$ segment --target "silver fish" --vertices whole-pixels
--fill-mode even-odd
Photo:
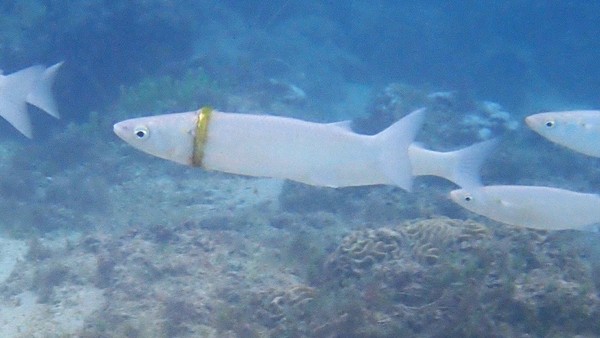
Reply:
[[[498,185],[496,186],[486,186],[470,190],[460,189],[451,192],[450,197],[454,202],[475,213],[503,223],[531,228],[547,230],[582,229],[600,222],[600,196],[595,194],[581,193],[557,188],[538,186]]]
[[[347,122],[323,124],[276,116],[227,113],[204,108],[198,111],[138,118],[120,122],[114,125],[114,132],[122,139],[134,147],[149,154],[183,164],[242,175],[288,179],[316,186],[339,187],[383,184],[394,185],[410,191],[414,175],[443,175],[447,178],[469,187],[477,185],[478,180],[476,171],[488,152],[489,146],[485,145],[475,146],[468,150],[445,153],[429,151],[416,145],[411,146],[423,120],[425,110],[421,109],[411,113],[376,135],[364,135],[351,132]]]
[[[534,131],[551,141],[578,152],[585,154],[589,156],[600,157],[600,111],[594,110],[579,110],[577,111],[547,112],[531,115],[525,118],[526,124]]]

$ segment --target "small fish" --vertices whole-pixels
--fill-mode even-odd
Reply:
[[[340,187],[384,184],[397,186],[410,192],[414,175],[409,153],[418,153],[421,174],[439,174],[429,168],[429,163],[441,163],[440,153],[416,149],[409,150],[424,118],[424,109],[416,110],[376,135],[363,135],[352,132],[347,121],[326,124],[309,122],[285,117],[227,113],[204,108],[199,111],[138,118],[120,122],[114,125],[114,132],[133,147],[152,155],[186,165],[198,166],[207,169],[249,176],[288,179],[315,186]],[[455,172],[447,168],[443,172]],[[469,178],[468,183],[478,180]]]
[[[8,75],[4,75],[0,74],[0,116],[5,119],[19,131],[28,138],[32,138],[33,135],[31,123],[27,110],[27,103],[35,106],[46,112],[55,118],[59,118],[58,110],[51,92],[51,88],[56,74],[62,63],[62,61],[48,68],[38,65],[29,67]]]
[[[600,157],[600,111],[594,110],[582,110],[578,111],[548,112],[531,115],[525,118],[526,124],[534,131],[551,141],[578,152],[595,157]]]
[[[496,186],[485,186],[468,191],[464,189],[453,190],[450,194],[450,198],[459,205],[475,213],[503,223],[537,229],[550,230],[576,229],[583,230],[588,226],[600,223],[600,196],[595,194],[581,193],[557,188],[538,186],[498,185]]]

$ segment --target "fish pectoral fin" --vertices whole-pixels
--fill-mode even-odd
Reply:
[[[513,210],[513,212],[518,212],[522,210],[523,209],[522,206],[516,204],[500,198],[496,200],[496,203],[501,207],[507,209]]]

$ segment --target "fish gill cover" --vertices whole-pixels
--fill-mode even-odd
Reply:
[[[111,135],[112,123],[130,117],[196,109],[207,104],[225,111],[280,114],[323,123],[351,119],[355,130],[373,135],[416,108],[428,107],[426,122],[417,140],[436,150],[450,150],[498,135],[506,137],[482,169],[483,182],[546,185],[597,193],[600,182],[597,161],[555,146],[523,128],[522,118],[536,111],[600,107],[598,49],[600,4],[593,2],[503,1],[346,1],[99,1],[24,0],[0,2],[0,67],[5,75],[37,63],[49,65],[65,60],[53,88],[62,119],[58,122],[42,114],[32,115],[37,139],[26,141],[4,121],[0,126],[0,225],[3,231],[0,259],[3,269],[0,331],[6,337],[33,336],[41,334],[122,337],[225,337],[244,336],[331,337],[600,336],[600,254],[597,233],[544,232],[503,225],[467,213],[445,198],[452,185],[435,178],[417,178],[412,195],[392,187],[333,189],[205,172],[172,165],[132,151]]]

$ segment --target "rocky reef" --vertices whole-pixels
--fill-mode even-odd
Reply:
[[[399,336],[446,337],[533,337],[600,336],[600,299],[597,278],[600,267],[588,260],[598,252],[579,232],[549,233],[440,217],[413,220],[394,226],[352,230],[322,248],[311,260],[289,256],[310,255],[306,243],[321,236],[317,230],[302,237],[305,246],[291,250],[298,242],[286,240],[271,241],[273,229],[269,224],[252,231],[261,241],[238,230],[203,229],[192,221],[169,227],[158,224],[145,228],[133,227],[119,234],[97,232],[68,239],[50,238],[28,242],[29,248],[0,289],[2,310],[21,314],[25,321],[16,320],[1,327],[15,331],[17,324],[24,335],[42,330],[85,337],[241,337],[395,337]],[[301,217],[290,220],[302,228]]]
[[[441,218],[409,222],[398,227],[362,230],[349,234],[328,258],[326,264],[330,279],[341,283],[347,294],[361,294],[356,299],[362,310],[362,328],[369,327],[374,336],[388,336],[392,327],[407,336],[446,337],[484,336],[513,337],[526,335],[555,337],[581,335],[598,335],[600,326],[592,319],[600,314],[600,298],[594,283],[595,269],[580,257],[586,253],[572,248],[568,250],[561,238],[570,234],[550,234],[515,228],[492,228],[480,223]],[[383,322],[372,321],[376,318]]]

